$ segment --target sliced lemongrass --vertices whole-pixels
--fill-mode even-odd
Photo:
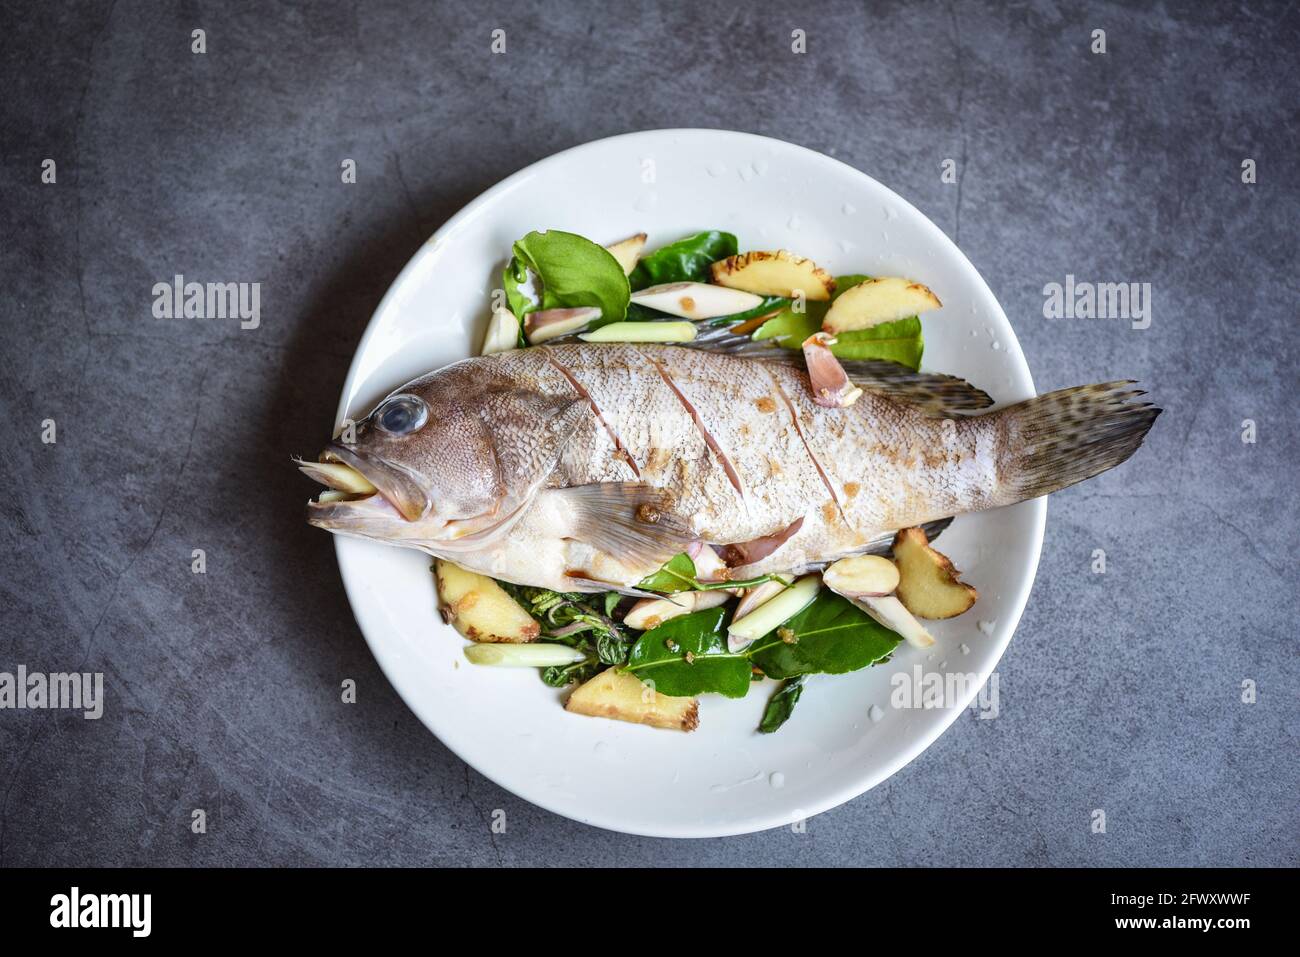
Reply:
[[[639,233],[620,241],[609,245],[605,247],[619,263],[626,275],[631,273],[636,266],[647,240],[647,233]]]
[[[674,342],[689,342],[696,338],[696,330],[694,324],[690,322],[664,321],[660,322],[646,321],[637,322],[616,322],[602,326],[590,332],[580,334],[578,338],[588,342],[640,342],[651,343]]]
[[[321,492],[316,501],[321,504],[328,504],[348,499],[353,494],[341,490],[333,489],[328,489]]]
[[[764,298],[755,294],[716,285],[691,282],[675,282],[648,287],[632,294],[631,301],[640,305],[683,318],[696,321],[727,316],[755,309],[764,302]]]
[[[734,618],[738,620],[743,618],[790,586],[784,582],[773,579],[746,589],[734,612]]]
[[[300,471],[312,479],[337,490],[355,494],[367,494],[375,492],[376,488],[357,470],[345,464],[337,463],[307,462],[297,459]]]
[[[847,598],[880,597],[892,594],[898,586],[900,579],[899,568],[889,559],[876,555],[862,555],[842,559],[831,564],[823,573],[823,580],[827,587]]]
[[[518,644],[500,643],[479,643],[464,648],[465,657],[473,664],[504,667],[536,667],[541,668],[573,664],[585,660],[586,654],[564,645],[551,643]]]
[[[894,595],[882,597],[863,597],[853,600],[855,604],[880,624],[887,628],[896,632],[910,644],[918,648],[929,648],[936,641]]]
[[[524,326],[527,339],[531,344],[536,344],[577,331],[601,316],[601,310],[596,307],[576,307],[531,312],[525,317]]]
[[[720,606],[732,597],[726,590],[700,591],[678,593],[669,598],[644,599],[636,603],[625,616],[623,620],[628,627],[640,630],[649,630],[670,619],[696,611]]]
[[[514,314],[508,309],[502,307],[495,310],[489,322],[481,350],[482,356],[518,348],[519,323]]]
[[[820,578],[816,574],[801,578],[788,588],[773,597],[744,617],[734,620],[728,629],[729,647],[736,643],[742,643],[741,647],[771,632],[800,612],[815,599],[821,588]]]

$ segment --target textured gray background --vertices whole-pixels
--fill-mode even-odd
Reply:
[[[108,711],[99,722],[60,712],[0,712],[0,864],[1297,864],[1297,587],[1289,555],[1297,529],[1296,349],[1300,10],[1294,5],[1163,4],[1147,11],[1098,2],[1066,11],[1049,4],[429,4],[154,4],[15,4],[0,22],[0,268],[3,559],[0,669],[105,671]],[[405,260],[443,219],[508,173],[562,148],[621,131],[674,126],[722,126],[786,138],[850,162],[900,192],[960,242],[1011,316],[1041,390],[1126,375],[1143,378],[1167,410],[1144,449],[1123,470],[1052,498],[1039,581],[1001,669],[1001,718],[964,716],[924,755],[876,790],[810,822],[808,830],[695,842],[638,839],[587,828],[531,807],[470,771],[425,731],[383,679],[351,618],[328,541],[301,521],[307,489],[286,458],[316,448],[329,426],[346,367],[369,314]],[[179,272],[193,278],[263,282],[262,325],[152,319],[150,286]],[[1042,286],[1065,278],[1153,283],[1153,325],[1042,319]],[[508,29],[508,54],[489,55],[492,28]],[[190,834],[193,807],[209,810],[209,833]],[[341,158],[358,160],[358,184],[340,184]],[[359,704],[339,703],[344,677],[359,681]],[[808,54],[790,54],[790,30],[808,30]],[[41,419],[57,419],[58,445],[39,442]],[[1091,809],[1107,810],[1108,834],[1089,834]],[[939,181],[945,157],[959,160],[959,185]],[[509,832],[489,836],[492,809],[506,809]],[[58,161],[58,184],[39,184],[43,158]],[[207,549],[208,574],[190,574],[193,547]],[[1094,27],[1107,30],[1109,53],[1088,52]],[[1258,161],[1258,184],[1240,183],[1242,158]],[[1107,550],[1109,574],[1090,573],[1092,549]],[[1258,704],[1240,703],[1242,679],[1258,681]],[[207,30],[208,53],[190,53],[192,28]],[[1242,419],[1258,421],[1258,444],[1240,441]]]

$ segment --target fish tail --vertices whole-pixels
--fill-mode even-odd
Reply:
[[[1004,428],[1006,454],[1000,476],[1004,494],[1011,503],[1037,497],[1074,485],[1123,463],[1137,450],[1162,409],[1139,399],[1146,394],[1131,379],[1059,390],[1019,403],[997,413]]]

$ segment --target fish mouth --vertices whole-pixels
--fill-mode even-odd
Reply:
[[[343,497],[323,493],[322,499],[309,502],[308,521],[328,528],[327,520],[340,518],[359,508],[365,509],[367,514],[393,511],[406,522],[416,522],[426,517],[432,510],[432,502],[412,475],[400,466],[365,454],[340,442],[331,442],[318,457],[318,462],[342,464],[357,472],[375,488],[373,492],[356,493]],[[304,463],[304,471],[310,471],[310,463]]]

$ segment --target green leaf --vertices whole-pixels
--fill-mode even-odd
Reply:
[[[915,316],[893,322],[883,323],[867,329],[841,333],[831,350],[834,355],[842,359],[875,359],[895,362],[914,370],[919,368],[924,346],[920,320]],[[854,274],[836,278],[836,291],[828,302],[807,302],[805,313],[796,313],[789,307],[758,329],[752,338],[756,340],[772,339],[785,348],[799,349],[806,338],[821,329],[826,312],[833,301],[846,291],[872,277]]]
[[[635,291],[659,284],[684,281],[707,282],[711,279],[709,268],[712,262],[738,254],[738,243],[734,234],[718,231],[705,231],[665,246],[642,258],[629,277],[631,289]]]
[[[924,346],[921,322],[918,317],[913,316],[892,322],[882,323],[872,327],[838,334],[836,343],[831,348],[832,354],[843,359],[874,359],[895,362],[914,370],[919,368]]]
[[[642,635],[629,654],[627,669],[644,682],[652,682],[658,692],[674,697],[716,692],[729,697],[743,697],[751,684],[751,666],[747,655],[728,651],[726,627],[730,612],[725,606],[696,612],[669,620]]]
[[[873,277],[863,274],[850,274],[835,278],[836,288],[829,301],[832,303],[841,295],[849,289],[854,287],[872,278]],[[828,309],[829,303],[826,304]]]
[[[846,599],[824,588],[811,604],[775,631],[755,641],[748,650],[749,657],[771,678],[789,678],[812,673],[844,674],[863,668],[891,653],[901,640],[900,636],[880,625]]]
[[[507,297],[514,307],[515,300],[511,298],[511,277],[513,273],[515,295],[519,297],[518,284],[524,281],[520,274],[520,265],[531,269],[541,280],[541,309],[595,306],[601,309],[601,323],[623,320],[629,303],[630,291],[628,281],[617,261],[604,247],[575,234],[552,229],[546,232],[531,232],[514,244],[515,268],[507,267],[505,283]]]
[[[778,580],[788,584],[786,579],[776,574],[770,574],[747,579],[731,579],[716,581],[701,581],[696,578],[696,569],[692,560],[687,553],[678,553],[657,572],[645,578],[636,586],[640,589],[668,594],[692,590],[703,591],[738,588],[752,587],[770,580]]]
[[[813,310],[814,303],[807,303],[808,311],[798,313],[789,308],[784,309],[758,329],[751,338],[755,340],[774,339],[779,344],[788,348],[799,348],[809,336],[820,330],[825,310]]]
[[[639,589],[664,593],[672,593],[696,589],[696,570],[692,560],[687,553],[678,553],[657,572],[643,579],[638,585]]]
[[[765,709],[758,728],[760,733],[773,733],[787,721],[802,693],[804,685],[804,677],[800,676],[788,680],[773,694]]]

